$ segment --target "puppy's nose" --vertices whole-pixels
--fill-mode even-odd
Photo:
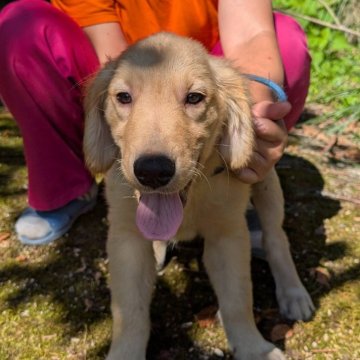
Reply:
[[[134,173],[139,182],[143,185],[148,186],[154,189],[158,188],[165,185],[169,183],[175,173],[175,162],[167,157],[162,155],[151,155],[139,157],[134,163]]]

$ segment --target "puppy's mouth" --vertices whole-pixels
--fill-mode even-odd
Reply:
[[[175,236],[183,220],[183,210],[186,204],[188,192],[192,181],[190,180],[186,186],[178,192],[166,193],[153,192],[151,193],[143,193],[140,195],[139,202],[136,214],[136,223],[139,230],[146,239],[153,240],[169,240]]]

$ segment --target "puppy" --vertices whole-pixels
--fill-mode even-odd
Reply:
[[[250,103],[243,76],[224,60],[211,57],[199,43],[189,39],[161,32],[130,47],[117,59],[108,63],[98,74],[89,87],[85,102],[86,114],[84,142],[84,150],[87,164],[93,172],[106,172],[106,195],[109,206],[109,231],[107,249],[109,256],[110,284],[112,299],[113,329],[112,342],[108,359],[125,360],[144,360],[150,331],[149,309],[156,276],[154,251],[151,240],[189,240],[200,234],[204,239],[204,263],[217,296],[225,331],[235,359],[286,359],[281,351],[263,338],[257,329],[253,318],[250,270],[250,240],[244,215],[252,187],[239,181],[232,173],[246,165],[253,151],[254,137]],[[291,319],[309,319],[313,310],[313,304],[298,276],[290,254],[287,238],[282,228],[284,202],[277,174],[272,170],[265,180],[252,188],[252,197],[262,225],[264,247],[276,284],[276,292],[281,312]]]

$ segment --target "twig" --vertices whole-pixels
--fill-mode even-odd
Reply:
[[[324,349],[311,349],[311,352],[314,353],[334,353],[338,351],[335,349],[326,348]]]
[[[337,14],[337,16],[341,16],[342,15],[344,10],[348,4],[349,0],[344,0],[342,1],[341,1]]]
[[[324,196],[332,199],[349,202],[359,205],[360,205],[360,199],[355,198],[351,198],[341,195],[339,195],[327,192],[328,191],[323,191],[318,195],[320,196]]]
[[[327,3],[326,1],[322,0],[318,0],[320,3],[327,11],[333,19],[338,26],[343,26],[340,21],[339,19],[331,8]]]
[[[322,149],[322,154],[328,153],[333,154],[333,148],[337,145],[338,141],[338,137],[339,136],[335,135],[330,140],[323,150]]]
[[[360,32],[353,30],[348,28],[343,25],[338,25],[332,24],[328,22],[323,21],[316,18],[305,15],[304,15],[283,10],[277,10],[278,12],[291,16],[297,17],[322,26],[330,28],[334,30],[345,32],[355,36],[360,37]]]

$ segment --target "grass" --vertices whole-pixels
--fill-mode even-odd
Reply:
[[[12,227],[17,216],[26,205],[26,186],[27,176],[22,153],[22,142],[15,124],[9,114],[2,112],[0,119],[0,359],[103,359],[109,346],[111,327],[107,281],[108,277],[105,241],[107,228],[105,204],[101,196],[95,210],[80,219],[66,236],[54,244],[42,247],[21,246],[16,239]],[[360,244],[357,237],[360,232],[360,208],[353,201],[356,197],[360,180],[359,169],[353,164],[329,161],[310,140],[303,142],[301,138],[292,136],[286,155],[278,167],[286,197],[286,215],[285,228],[290,238],[294,258],[305,285],[309,289],[317,308],[316,316],[308,323],[293,323],[281,318],[277,310],[273,281],[266,263],[253,259],[252,270],[254,282],[255,313],[258,325],[263,335],[284,349],[289,359],[360,359],[360,310],[359,306]],[[197,315],[216,306],[216,300],[201,262],[201,244],[175,249],[171,260],[165,271],[159,276],[152,307],[153,328],[147,358],[161,360],[230,359],[223,330],[212,314],[208,314],[203,321]],[[277,335],[278,330],[286,328],[284,334]]]
[[[327,119],[331,119],[323,130],[331,133],[342,134],[348,125],[353,124],[359,125],[360,113],[359,97],[360,93],[360,68],[357,63],[360,56],[360,39],[355,43],[350,43],[344,32],[331,29],[325,26],[320,26],[299,17],[297,19],[304,29],[307,35],[309,51],[312,58],[311,71],[311,84],[308,101],[329,106],[332,110],[327,112],[325,116],[314,119],[314,123],[322,122]],[[273,2],[275,8],[297,14],[309,16],[319,20],[334,24],[334,19],[324,4],[330,8],[341,24],[344,20],[344,13],[351,10],[351,0],[327,0],[323,1],[303,0],[277,0]],[[360,136],[358,132],[353,134],[353,138],[360,144]],[[358,6],[354,0],[352,6]]]

